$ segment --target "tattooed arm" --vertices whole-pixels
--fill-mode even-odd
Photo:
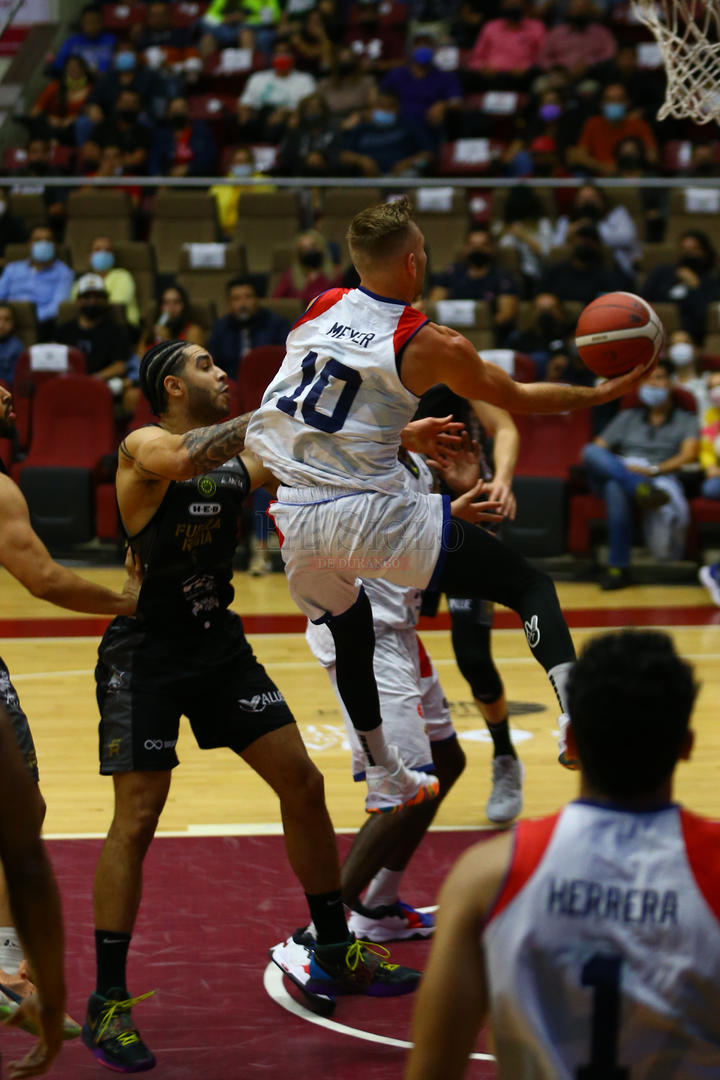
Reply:
[[[145,427],[129,434],[120,446],[119,464],[121,469],[131,466],[147,482],[184,480],[208,472],[239,454],[243,450],[245,435],[252,413],[248,413],[221,423],[191,430],[181,435],[171,433],[159,427]]]

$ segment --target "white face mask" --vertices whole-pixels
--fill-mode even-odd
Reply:
[[[694,358],[694,349],[691,343],[684,342],[678,342],[670,346],[668,351],[670,360],[677,366],[685,366],[691,363]]]
[[[720,385],[716,385],[709,389],[709,398],[713,405],[720,408]]]

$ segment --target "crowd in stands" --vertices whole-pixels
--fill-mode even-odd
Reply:
[[[306,303],[325,288],[358,284],[338,232],[327,227],[324,194],[312,184],[317,177],[373,178],[383,198],[382,177],[485,176],[496,178],[495,188],[441,190],[425,207],[420,192],[413,193],[420,215],[463,222],[454,244],[427,233],[430,272],[421,305],[451,322],[461,304],[476,301],[475,322],[478,346],[506,349],[529,356],[538,379],[581,382],[591,379],[573,349],[573,328],[579,308],[604,291],[633,290],[659,306],[671,332],[666,353],[668,384],[689,392],[697,412],[677,427],[698,426],[704,497],[720,498],[719,376],[720,278],[713,229],[720,203],[718,189],[636,187],[642,177],[720,177],[720,145],[711,126],[655,119],[664,94],[664,70],[653,42],[620,0],[215,0],[188,18],[187,5],[153,0],[139,4],[87,6],[46,68],[47,84],[20,122],[28,134],[23,150],[7,157],[0,202],[0,257],[12,248],[0,278],[0,377],[10,383],[20,342],[13,329],[13,300],[35,303],[38,340],[65,342],[85,353],[88,371],[109,383],[120,415],[131,413],[137,398],[137,357],[148,345],[171,335],[207,345],[233,379],[245,355],[259,345],[282,344],[293,316],[280,302]],[[179,272],[153,263],[151,299],[140,293],[118,245],[99,228],[81,250],[65,246],[72,194],[43,182],[55,175],[76,177],[79,192],[87,176],[115,177],[130,206],[130,242],[149,242],[163,177],[226,177],[238,183],[206,185],[214,201],[212,238],[228,252],[210,317],[200,317]],[[278,193],[277,176],[306,179],[280,254],[270,251],[263,266],[229,253],[245,243],[254,199]],[[626,536],[629,499],[639,482],[631,478],[611,491],[598,466],[616,446],[618,420],[604,414],[594,425],[602,441],[585,455],[593,490],[603,491]],[[17,195],[40,195],[44,219],[29,226],[15,207]],[[566,178],[581,182],[565,189],[503,182]],[[158,176],[157,187],[139,187],[123,177]],[[678,550],[678,542],[655,543],[658,558]],[[607,178],[622,182],[614,189],[597,184]]]

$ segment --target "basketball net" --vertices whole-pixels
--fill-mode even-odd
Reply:
[[[720,119],[720,0],[631,0],[632,11],[639,22],[648,27],[653,34],[662,52],[667,79],[665,100],[657,115],[659,120],[672,116],[679,119],[690,118],[701,125]]]

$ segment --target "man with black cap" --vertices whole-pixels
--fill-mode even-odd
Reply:
[[[156,1063],[131,1020],[130,1009],[137,1000],[126,989],[126,959],[141,896],[142,866],[169,791],[181,715],[186,714],[201,748],[230,747],[273,788],[280,800],[288,858],[305,891],[318,942],[301,931],[272,951],[273,959],[311,999],[314,1007],[330,1012],[337,993],[402,994],[415,989],[420,973],[383,962],[348,933],[342,901],[336,842],[324,799],[322,776],[310,760],[285,699],[252,653],[239,617],[229,610],[238,513],[250,489],[273,479],[250,452],[242,452],[249,415],[221,422],[229,410],[226,376],[203,347],[175,340],[155,344],[141,359],[140,386],[159,422],[130,433],[120,446],[117,493],[121,522],[144,571],[136,618],[115,618],[102,640],[96,674],[100,719],[100,773],[114,776],[115,814],[97,867],[95,883],[97,986],[89,1001],[82,1039],[101,1063],[116,1071],[143,1071]],[[301,949],[303,965],[287,970],[282,958]]]

